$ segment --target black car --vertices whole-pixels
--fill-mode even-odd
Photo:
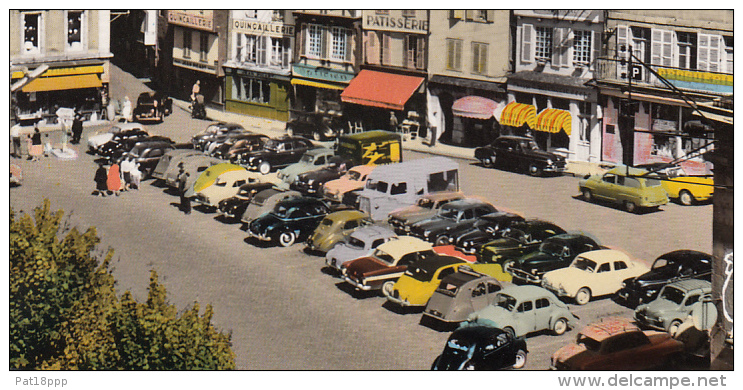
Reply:
[[[250,183],[242,185],[235,196],[219,201],[218,206],[219,211],[226,217],[235,220],[240,220],[255,194],[262,191],[274,187],[273,183],[258,182],[256,183]]]
[[[506,261],[504,264],[504,270],[512,274],[514,280],[534,284],[540,284],[544,273],[569,266],[575,257],[579,254],[589,251],[602,249],[599,243],[595,240],[587,235],[566,233],[553,236],[544,240],[537,251],[525,255],[517,259]]]
[[[299,162],[305,152],[315,146],[308,140],[301,137],[294,137],[284,136],[277,138],[272,138],[266,141],[262,150],[253,152],[240,154],[236,159],[240,164],[247,165],[248,169],[257,170],[263,174],[267,174],[276,168],[281,168]]]
[[[464,231],[469,230],[478,219],[483,216],[498,211],[495,207],[488,203],[475,199],[461,199],[444,204],[436,215],[431,218],[416,222],[411,225],[410,235],[417,237],[437,245],[446,245],[450,244],[455,236]]]
[[[204,151],[207,144],[216,138],[230,132],[236,133],[237,132],[246,131],[242,125],[234,123],[218,122],[211,124],[204,130],[190,138],[194,149]]]
[[[479,325],[471,325],[467,324],[457,329],[450,335],[443,351],[433,362],[432,370],[496,370],[510,368],[520,369],[525,366],[528,352],[525,338],[516,338],[509,333],[499,328]]]
[[[145,132],[136,131],[119,137],[115,137],[111,140],[101,146],[98,150],[98,154],[101,156],[111,160],[117,160],[125,153],[129,151],[139,142],[147,140],[154,141],[168,141],[173,142],[169,138],[161,136],[152,136]]]
[[[541,150],[535,141],[531,138],[518,136],[501,136],[492,142],[491,145],[475,148],[475,158],[481,161],[484,167],[490,167],[498,166],[523,171],[535,176],[540,176],[545,173],[563,173],[566,169],[566,162],[564,157],[547,151]]]
[[[288,136],[296,136],[310,137],[316,141],[330,140],[336,138],[343,128],[342,124],[337,119],[329,117],[325,114],[313,112],[304,112],[292,111],[293,118],[286,125],[286,132]]]
[[[629,305],[634,306],[654,300],[665,285],[681,280],[693,278],[711,281],[712,263],[712,256],[706,253],[692,250],[677,250],[662,255],[654,261],[650,271],[637,277],[628,279],[623,282],[623,286],[617,293],[617,297]]]
[[[137,104],[133,111],[134,119],[140,122],[145,121],[161,121],[172,112],[172,99],[168,97],[164,94],[159,92],[142,92],[137,99]]]
[[[457,236],[454,245],[463,252],[469,254],[473,254],[477,253],[482,245],[495,239],[500,237],[505,229],[515,222],[520,222],[525,221],[523,217],[519,215],[501,211],[482,216],[477,220],[470,230],[464,232]]]
[[[518,258],[524,255],[538,250],[542,242],[546,239],[555,235],[566,233],[566,231],[553,223],[535,219],[514,223],[505,230],[500,237],[481,246],[479,252],[479,261],[487,263],[498,263],[502,265],[508,260]]]
[[[322,192],[323,186],[326,182],[337,179],[346,173],[351,166],[351,162],[337,156],[330,158],[330,165],[320,169],[303,173],[299,175],[290,185],[290,189],[298,191],[304,195],[313,196],[323,196]]]
[[[154,141],[140,141],[127,153],[134,158],[135,164],[139,164],[139,171],[141,171],[144,179],[149,178],[163,155],[169,151],[175,149],[175,145],[169,138],[168,140]]]
[[[242,136],[255,134],[251,131],[247,130],[243,128],[234,128],[222,134],[215,134],[211,136],[204,138],[205,143],[204,148],[204,152],[209,155],[214,156],[214,152],[224,144],[230,140]]]
[[[263,241],[271,241],[287,248],[298,241],[304,241],[317,227],[322,220],[330,211],[327,205],[322,201],[316,198],[299,196],[285,199],[276,204],[273,211],[262,215],[249,223],[248,231],[251,236]]]
[[[225,160],[230,160],[232,156],[245,151],[255,151],[260,150],[269,138],[268,136],[261,134],[250,133],[248,134],[235,134],[227,138],[212,152],[212,156]]]

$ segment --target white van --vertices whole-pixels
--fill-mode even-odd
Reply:
[[[458,164],[454,161],[445,157],[432,157],[427,158],[379,166],[369,175],[365,187],[359,195],[359,207],[361,211],[369,214],[374,221],[386,220],[389,213],[399,208],[415,204],[418,198],[426,194],[444,191],[459,191]]]

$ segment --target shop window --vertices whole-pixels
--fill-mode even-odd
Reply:
[[[487,74],[487,64],[488,48],[488,44],[484,43],[474,42],[472,44],[472,73],[477,74]]]
[[[40,36],[41,38],[40,30],[42,26],[41,20],[43,16],[39,13],[24,13],[22,17],[23,25],[23,45],[22,49],[24,53],[40,53]]]
[[[534,48],[535,60],[542,62],[550,62],[552,57],[553,35],[553,29],[549,27],[534,26],[535,36],[535,46]]]
[[[83,39],[82,35],[83,27],[83,11],[67,11],[67,44],[69,50],[83,50]]]
[[[462,44],[462,40],[458,39],[447,39],[447,60],[446,64],[447,70],[461,70]]]
[[[678,56],[678,67],[684,69],[696,69],[696,34],[688,32],[676,32]]]
[[[307,56],[309,57],[320,58],[322,55],[322,26],[318,25],[310,24],[307,29]]]
[[[270,87],[270,83],[266,80],[239,77],[235,76],[233,84],[233,90],[232,97],[233,99],[242,101],[267,104],[270,103],[270,96],[271,92]]]
[[[192,38],[192,31],[184,28],[183,33],[183,57],[186,58],[190,58],[191,56]]]
[[[592,44],[591,40],[592,32],[587,30],[575,30],[573,33],[573,66],[589,65],[591,61],[591,48]]]

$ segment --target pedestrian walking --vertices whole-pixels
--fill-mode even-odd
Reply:
[[[390,131],[393,132],[397,132],[398,130],[398,125],[399,123],[397,118],[394,112],[392,111],[390,111]]]
[[[18,124],[14,124],[10,129],[10,134],[13,150],[12,156],[17,158],[21,158],[21,139],[20,134],[21,126]]]
[[[130,122],[131,120],[132,109],[132,105],[130,100],[128,96],[125,96],[121,111],[122,115],[126,122]]]
[[[136,163],[132,169],[131,172],[131,181],[130,188],[132,188],[136,190],[139,188],[142,175],[142,173],[140,169],[140,164]]]
[[[82,113],[76,112],[72,125],[72,139],[71,144],[79,144],[83,128]]]
[[[119,165],[117,163],[113,163],[108,171],[107,184],[107,192],[109,195],[113,193],[118,196],[121,190],[121,186],[120,169]]]
[[[37,123],[34,128],[34,133],[30,136],[29,145],[29,160],[38,161],[40,156],[44,153],[41,136]]]
[[[94,180],[96,184],[96,188],[92,193],[92,195],[102,196],[105,197],[108,189],[107,183],[108,175],[107,171],[103,163],[101,162],[98,167],[95,173]]]
[[[133,156],[130,154],[126,154],[122,160],[120,167],[122,173],[123,183],[123,189],[124,191],[128,190],[132,182],[131,175],[133,169],[135,164]]]
[[[192,87],[192,92],[190,97],[193,103],[196,99],[196,96],[200,94],[200,80],[197,80]]]
[[[189,173],[185,171],[183,163],[179,163],[179,173],[177,177],[179,194],[180,196],[180,210],[187,214],[191,214],[191,209],[190,198],[185,195],[187,191],[187,184]]]

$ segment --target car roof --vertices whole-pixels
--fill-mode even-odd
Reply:
[[[395,237],[396,235],[393,231],[386,227],[374,225],[370,225],[358,229],[351,233],[351,237],[365,237],[374,239],[380,237]]]
[[[399,236],[397,240],[393,240],[383,244],[377,248],[392,256],[394,258],[399,258],[408,253],[421,251],[425,250],[429,250],[433,247],[432,244],[415,237],[409,236]]]
[[[415,261],[415,267],[427,270],[433,271],[438,269],[442,267],[449,266],[455,264],[461,264],[465,263],[465,260],[454,256],[446,255],[435,254],[420,261]]]
[[[620,176],[644,176],[650,172],[647,170],[634,167],[630,167],[623,165],[618,165],[606,172]]]
[[[475,340],[485,339],[490,340],[501,334],[505,334],[506,332],[499,328],[483,325],[475,325],[476,323],[466,323],[461,326],[452,332],[448,339]]]
[[[515,297],[519,300],[532,300],[545,297],[554,297],[554,294],[548,290],[539,286],[529,285],[516,285],[507,287],[499,292]]]
[[[666,286],[675,287],[682,291],[686,292],[699,289],[711,289],[711,284],[709,281],[697,279],[684,279],[686,280],[677,281],[672,283]]]
[[[308,150],[303,154],[308,155],[318,155],[329,154],[333,155],[334,151],[331,149],[323,147],[317,147]]]
[[[325,218],[335,221],[345,221],[365,218],[369,216],[366,214],[358,210],[339,210],[341,211],[336,211],[327,215]]]
[[[671,252],[665,253],[657,258],[656,260],[662,258],[668,260],[670,260],[674,263],[683,263],[696,262],[702,260],[706,260],[711,263],[712,256],[706,253],[700,251],[683,249],[681,250],[676,250]]]
[[[599,341],[599,342],[610,337],[623,333],[633,331],[640,331],[639,327],[633,323],[630,319],[622,317],[609,317],[607,318],[603,318],[598,322],[590,324],[582,329],[580,333],[592,339]]]
[[[112,127],[116,127],[120,129],[122,131],[137,130],[141,129],[146,131],[146,128],[142,125],[138,123],[133,122],[130,122],[126,123],[116,123],[112,125]]]
[[[372,165],[358,165],[349,169],[349,171],[356,171],[362,174],[362,175],[367,174],[374,170],[376,166]]]
[[[474,198],[465,198],[452,201],[442,207],[450,208],[463,209],[476,207],[481,206],[490,205],[490,204],[482,200]]]
[[[445,191],[441,192],[430,193],[423,195],[423,198],[430,199],[436,201],[448,199],[464,199],[464,194],[459,191]]]
[[[618,250],[612,249],[600,249],[598,250],[588,251],[580,254],[579,256],[585,258],[589,259],[596,262],[597,264],[601,264],[614,261],[623,260],[627,262],[632,262],[631,258],[624,252]]]
[[[533,139],[529,137],[520,136],[512,135],[504,135],[506,136],[501,136],[496,139],[497,140],[495,141],[504,139],[509,140],[515,140],[522,141],[524,140],[529,141],[533,141]]]
[[[301,196],[296,197],[290,197],[283,199],[280,203],[285,206],[297,205],[314,204],[320,204],[325,205],[325,203],[319,199],[313,197]]]

